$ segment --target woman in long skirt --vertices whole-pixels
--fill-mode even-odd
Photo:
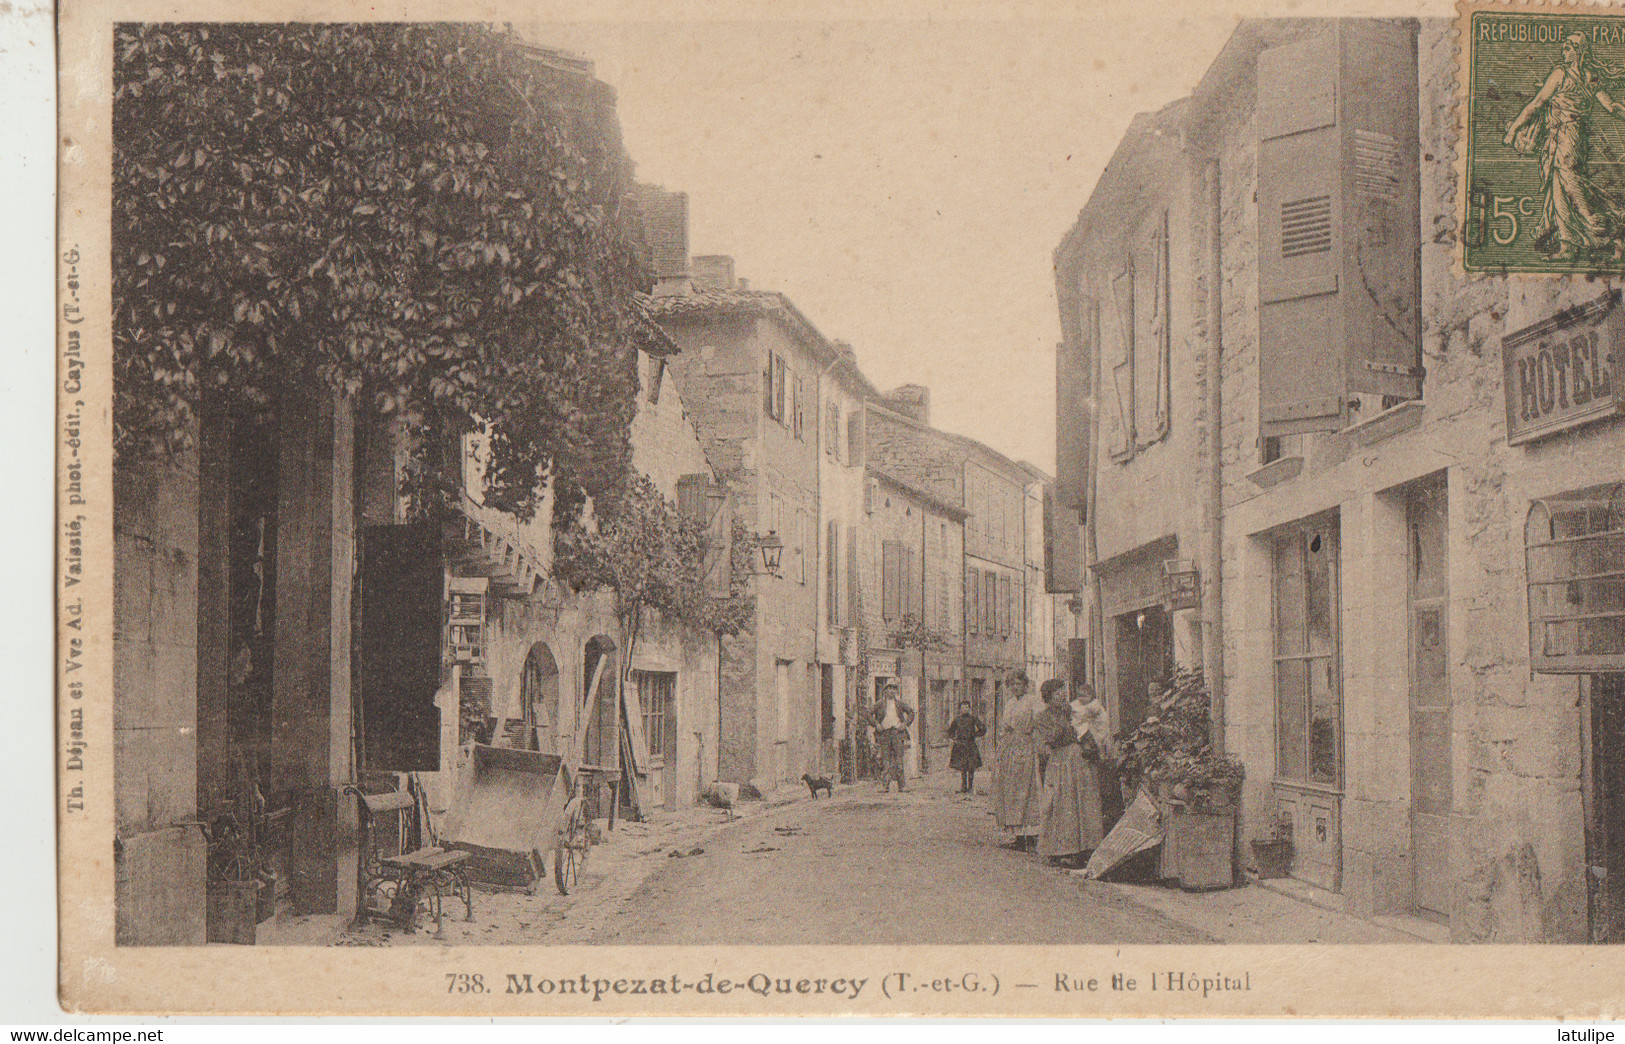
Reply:
[[[1035,847],[1040,824],[1041,806],[1037,750],[1033,730],[1041,704],[1029,689],[1029,681],[1024,671],[1016,670],[1007,679],[1007,689],[1016,699],[1006,710],[1000,722],[995,751],[995,777],[992,802],[998,824],[1011,839],[1003,847],[1020,851],[1032,851]]]
[[[1072,867],[1081,866],[1104,837],[1097,760],[1085,760],[1080,749],[1079,736],[1072,723],[1072,711],[1064,682],[1057,680],[1045,683],[1043,691],[1045,706],[1035,723],[1044,789],[1044,801],[1038,852],[1053,864]]]
[[[962,782],[960,793],[974,793],[974,781],[975,773],[983,763],[977,740],[986,733],[986,729],[981,719],[972,712],[969,701],[961,701],[958,706],[958,714],[946,732],[953,744],[949,762],[950,769],[961,772]]]

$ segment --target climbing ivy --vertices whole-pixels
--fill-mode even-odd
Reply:
[[[737,552],[739,540],[730,541],[730,582],[727,596],[713,595],[704,578],[709,536],[705,527],[685,515],[642,474],[631,477],[623,497],[600,510],[595,501],[593,519],[554,527],[554,575],[578,590],[598,588],[615,589],[625,647],[631,651],[644,625],[646,610],[721,634],[737,634],[748,621],[755,602],[746,595]]]
[[[214,395],[236,412],[267,407],[284,388],[332,388],[385,416],[402,417],[420,445],[441,444],[485,421],[491,439],[485,491],[529,517],[549,481],[563,515],[576,513],[587,497],[614,499],[629,473],[628,429],[635,407],[634,348],[657,336],[636,311],[647,270],[632,206],[630,171],[607,87],[548,66],[513,36],[485,26],[449,24],[123,24],[114,29],[113,218],[114,451],[124,460],[167,454],[190,445],[201,398]]]

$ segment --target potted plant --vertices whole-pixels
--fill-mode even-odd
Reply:
[[[1244,768],[1237,759],[1213,752],[1209,716],[1211,700],[1200,671],[1180,669],[1162,689],[1145,719],[1119,738],[1122,752],[1120,771],[1127,790],[1145,786],[1155,794],[1163,814],[1164,838],[1162,866],[1164,877],[1177,879],[1182,888],[1193,890],[1231,887],[1234,882],[1234,830]]]

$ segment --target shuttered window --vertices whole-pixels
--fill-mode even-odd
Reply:
[[[1091,451],[1091,368],[1099,350],[1099,306],[1090,300],[1080,307],[1081,343],[1065,342],[1058,346],[1056,375],[1057,487],[1064,503],[1081,510],[1085,507],[1087,496],[1087,469]]]
[[[965,571],[964,588],[964,609],[966,629],[970,634],[979,634],[981,630],[981,588],[979,571],[968,567]]]
[[[1107,445],[1112,458],[1119,461],[1131,458],[1135,450],[1134,343],[1135,339],[1134,300],[1135,269],[1131,258],[1124,267],[1111,278],[1110,317],[1105,324],[1106,330],[1102,369],[1105,384],[1102,406],[1105,410],[1104,427]]]
[[[842,625],[840,587],[841,558],[840,553],[840,527],[837,521],[829,520],[826,529],[826,591],[825,595],[827,624],[832,627]]]
[[[804,440],[805,434],[805,411],[806,405],[804,376],[794,373],[792,383],[792,430],[794,437],[798,440]]]
[[[863,466],[865,458],[865,440],[864,411],[860,409],[852,412],[848,417],[847,446],[847,464],[851,466]]]
[[[997,612],[998,601],[997,586],[997,575],[990,570],[983,573],[982,580],[982,608],[983,616],[982,623],[984,633],[993,636],[998,633]]]
[[[1349,19],[1313,37],[1265,50],[1258,59],[1259,370],[1261,435],[1268,438],[1341,428],[1351,420],[1348,402],[1358,394],[1405,400],[1421,394],[1417,77],[1414,30],[1396,22]]]
[[[922,563],[919,551],[911,547],[903,547],[903,581],[905,586],[903,600],[904,616],[905,622],[917,626],[922,625],[924,621],[923,602],[923,581],[921,571]]]
[[[1137,448],[1143,448],[1163,438],[1169,429],[1169,355],[1171,339],[1170,308],[1169,227],[1167,210],[1160,210],[1152,217],[1137,246],[1139,256],[1135,271],[1135,296],[1134,317],[1138,327],[1134,336],[1135,422]]]
[[[882,543],[882,619],[888,623],[900,622],[903,611],[904,585],[904,547],[900,542],[888,540]]]
[[[827,404],[826,409],[824,431],[824,453],[839,460],[840,452],[840,408],[838,403],[832,401]]]

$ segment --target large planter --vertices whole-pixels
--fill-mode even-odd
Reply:
[[[1166,808],[1163,820],[1165,835],[1163,844],[1162,875],[1186,891],[1206,891],[1233,887],[1235,882],[1235,814],[1229,811],[1200,811],[1175,802]]]
[[[1277,839],[1255,839],[1251,843],[1258,878],[1264,880],[1286,878],[1290,873],[1293,851],[1292,840],[1283,838]]]

